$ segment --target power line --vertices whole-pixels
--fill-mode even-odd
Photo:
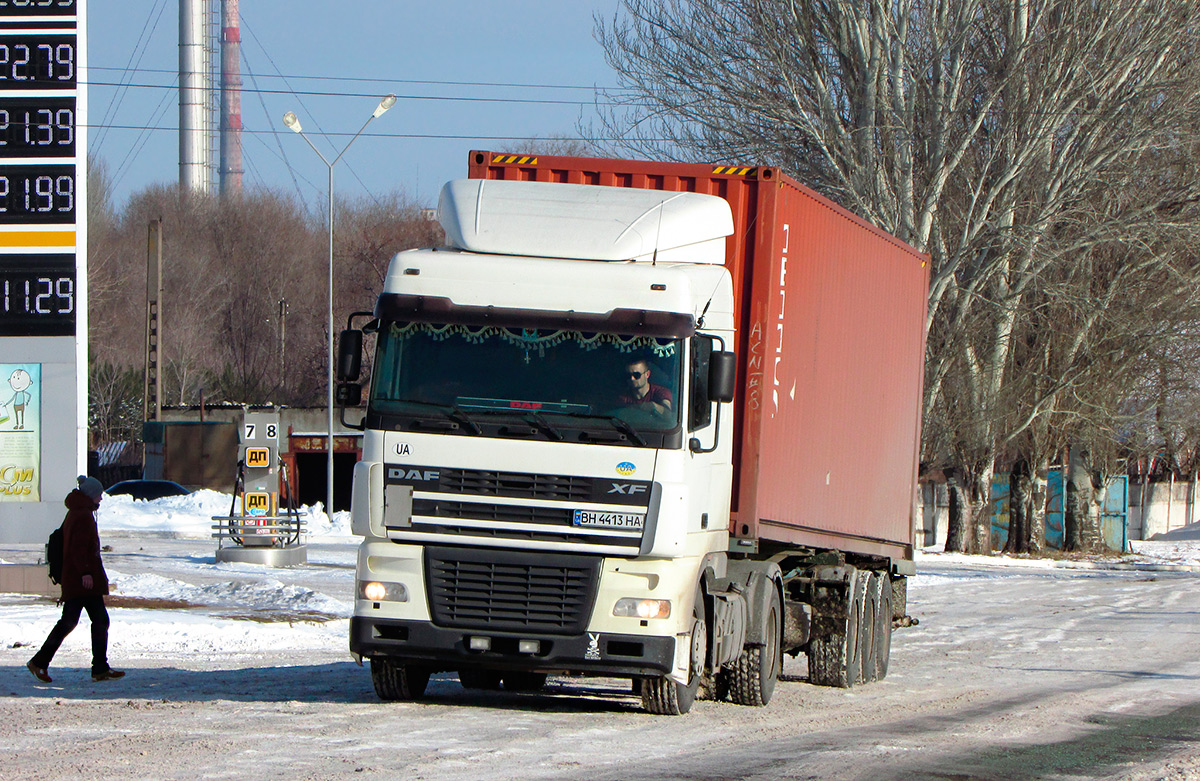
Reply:
[[[169,105],[168,99],[170,96],[168,92],[161,100],[151,115],[151,121],[155,125],[141,128],[141,131],[118,166],[111,187],[115,188],[128,170],[125,165],[129,159],[139,153],[149,140],[152,131],[162,129],[160,123]]]
[[[264,76],[264,78],[277,78],[281,79],[340,82],[352,82],[378,84],[407,84],[411,85],[504,88],[519,88],[556,90],[623,91],[617,87],[601,87],[594,85],[563,85],[513,82],[487,82],[440,80],[377,78],[284,74],[280,73],[276,76]],[[178,71],[170,69],[135,68],[136,73],[153,73],[172,74]],[[89,70],[102,71],[120,71],[125,69],[102,66],[89,66]]]
[[[464,96],[397,94],[397,100],[428,101],[501,103],[516,104],[565,105],[579,106],[595,103],[605,103],[618,106],[634,105],[603,100],[587,100],[520,98],[496,96],[492,97]],[[246,89],[243,85],[242,92],[296,96],[352,98],[379,98],[379,94],[372,92],[352,92],[310,91],[287,89]],[[158,84],[127,84],[123,86],[146,89],[175,89],[174,85]],[[120,83],[100,81],[78,82],[93,87],[121,87]]]
[[[538,141],[527,135],[505,135],[437,134],[369,132],[363,132],[360,136],[364,138],[438,140],[518,141]],[[178,132],[179,127],[172,127],[110,124],[104,127],[114,130],[159,131]],[[571,140],[609,142],[623,140],[619,137],[574,137],[556,136],[554,140]],[[277,131],[272,130],[255,130],[243,128],[241,132],[252,136],[259,135],[267,135]],[[339,137],[354,136],[354,131],[323,133],[329,137]],[[665,138],[650,138],[641,140],[666,142],[672,140]],[[102,126],[89,124],[80,126],[91,128],[98,128]]]
[[[279,157],[283,162],[288,171],[299,200],[303,202],[303,195],[300,189],[296,173],[287,157],[278,132],[272,125],[271,127],[272,135],[279,149],[280,154]],[[247,57],[244,51],[241,54],[252,83],[257,86],[256,77]],[[259,101],[265,113],[267,113],[266,106],[261,94],[258,94]]]
[[[166,0],[160,0],[150,10],[124,69],[121,69],[120,82],[124,83],[127,77],[131,78],[134,73],[138,72],[138,67],[146,52],[146,46],[156,30],[166,6]],[[102,123],[107,121],[116,113],[128,92],[128,86],[123,89],[119,88],[110,101],[102,118]],[[102,146],[106,136],[102,132],[96,140],[97,149]],[[154,24],[147,35],[147,28],[150,24],[150,19],[154,16],[156,7],[159,13],[154,19]],[[137,61],[133,62],[136,54]]]
[[[284,85],[288,88],[307,114],[312,115],[312,112],[303,103],[299,95],[291,87],[266,48],[258,38],[254,31],[246,22],[245,17],[240,17],[242,26],[250,33],[251,37],[259,47],[267,58],[271,65],[284,81]],[[358,174],[350,165],[349,161],[346,161],[345,166],[346,168],[370,196],[374,199],[374,196]],[[274,124],[270,122],[270,116],[262,97],[264,93],[258,92],[259,99],[273,132],[275,132]],[[329,135],[324,132],[314,115],[313,121],[317,128],[328,141]],[[291,170],[290,162],[286,158],[286,153],[284,163]],[[243,50],[242,55],[245,60],[245,53]],[[280,148],[282,153],[283,148],[281,143]],[[376,203],[379,203],[376,198]],[[257,89],[256,81],[255,85]]]

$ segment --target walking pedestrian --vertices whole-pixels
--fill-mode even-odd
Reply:
[[[92,656],[92,677],[95,682],[122,678],[126,673],[110,668],[107,658],[107,646],[109,619],[104,600],[109,591],[109,583],[103,566],[95,512],[103,496],[103,485],[94,478],[81,475],[77,479],[78,487],[69,493],[64,502],[68,510],[63,525],[63,553],[61,582],[63,611],[60,619],[51,631],[42,647],[26,666],[38,680],[48,683],[52,681],[47,669],[53,657],[67,635],[76,627],[82,611],[87,611],[91,624]]]

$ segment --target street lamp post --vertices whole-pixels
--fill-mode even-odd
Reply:
[[[294,112],[285,113],[283,123],[287,128],[300,135],[326,165],[328,170],[328,335],[327,343],[328,355],[328,400],[327,407],[328,419],[326,512],[331,521],[333,512],[334,474],[334,404],[335,400],[334,379],[334,351],[335,327],[333,313],[334,298],[333,277],[333,231],[334,227],[333,196],[333,169],[353,143],[365,130],[372,120],[382,115],[396,103],[395,94],[389,94],[382,99],[372,114],[336,157],[331,161],[317,148],[303,131],[300,123]]]

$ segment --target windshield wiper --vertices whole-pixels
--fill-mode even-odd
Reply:
[[[404,400],[399,403],[430,407],[440,412],[453,422],[458,424],[474,435],[482,435],[482,430],[477,423],[473,420],[459,407],[452,405],[447,405],[417,400]]]
[[[483,432],[479,425],[472,420],[464,411],[457,407],[451,407],[445,413],[447,417],[459,424],[475,435],[481,435]]]
[[[563,435],[549,423],[537,412],[530,411],[523,419],[528,421],[554,441],[563,441]]]
[[[620,418],[615,416],[608,416],[606,419],[619,431],[623,433],[639,446],[646,447],[646,443],[632,426]]]

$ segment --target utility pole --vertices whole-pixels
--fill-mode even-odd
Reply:
[[[160,351],[162,284],[162,217],[149,222],[147,252],[146,323],[146,336],[143,420],[161,420],[161,394]]]

